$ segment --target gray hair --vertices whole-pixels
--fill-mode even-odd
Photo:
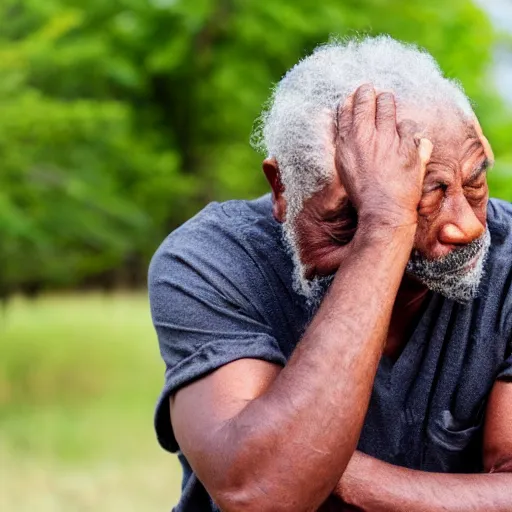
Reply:
[[[337,106],[363,83],[372,83],[377,89],[393,90],[399,106],[405,104],[423,109],[454,109],[464,117],[474,116],[471,105],[459,82],[444,77],[434,58],[428,53],[413,45],[401,43],[388,36],[378,36],[344,41],[336,40],[320,47],[292,68],[277,85],[255,128],[251,142],[253,146],[270,157],[275,157],[279,165],[287,202],[287,217],[294,218],[300,211],[304,201],[332,179],[334,168],[333,128]]]

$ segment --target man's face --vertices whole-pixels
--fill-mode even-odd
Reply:
[[[429,138],[433,144],[433,150],[424,181],[423,193],[418,210],[418,225],[413,252],[407,270],[408,274],[414,276],[432,289],[456,300],[464,300],[472,297],[479,282],[485,253],[489,243],[486,231],[486,209],[488,198],[488,190],[485,171],[493,159],[491,150],[477,123],[461,120],[457,115],[446,112],[438,112],[434,115],[403,109],[399,114],[398,123],[402,119],[413,119],[422,130],[422,136]],[[357,216],[336,173],[334,180],[306,201],[300,214],[291,222],[285,222],[284,230],[293,230],[295,249],[303,271],[303,278],[308,281],[315,277],[332,275],[336,270],[340,253],[356,231]]]

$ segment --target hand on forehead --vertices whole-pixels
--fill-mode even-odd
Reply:
[[[478,119],[474,116],[470,118],[466,117],[455,108],[450,108],[443,105],[433,105],[427,108],[404,103],[399,100],[396,104],[396,119],[397,125],[414,125],[418,137],[425,137],[432,141],[434,148],[434,157],[452,160],[457,159],[463,167],[465,163],[470,164],[470,152],[475,156],[475,141],[479,142],[489,167],[494,164],[494,157],[492,149],[487,139],[483,133]],[[354,108],[354,99],[361,96],[361,86],[347,98],[344,107]],[[374,97],[388,97],[393,91],[371,87],[374,91]],[[466,150],[471,147],[471,151]]]

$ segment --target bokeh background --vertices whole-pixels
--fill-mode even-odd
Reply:
[[[498,161],[490,176],[492,194],[512,201],[512,0],[428,0],[82,0],[0,0],[0,388],[0,511],[168,511],[179,496],[180,474],[175,458],[158,449],[152,429],[153,406],[164,378],[149,314],[144,282],[149,258],[165,235],[212,200],[255,197],[267,190],[260,168],[261,157],[249,147],[250,132],[272,85],[298,60],[332,35],[386,34],[425,46],[439,61],[446,74],[459,79],[472,99]]]

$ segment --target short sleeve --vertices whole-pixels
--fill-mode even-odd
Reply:
[[[171,427],[169,407],[169,396],[181,387],[213,371],[226,364],[241,358],[255,358],[283,365],[286,361],[260,306],[265,292],[261,285],[258,269],[244,250],[240,240],[216,222],[214,215],[203,215],[207,220],[189,222],[170,235],[154,255],[149,270],[149,290],[152,318],[157,335],[161,354],[166,366],[164,387],[158,401],[155,414],[155,427],[159,444],[168,451],[177,451],[178,447]]]

